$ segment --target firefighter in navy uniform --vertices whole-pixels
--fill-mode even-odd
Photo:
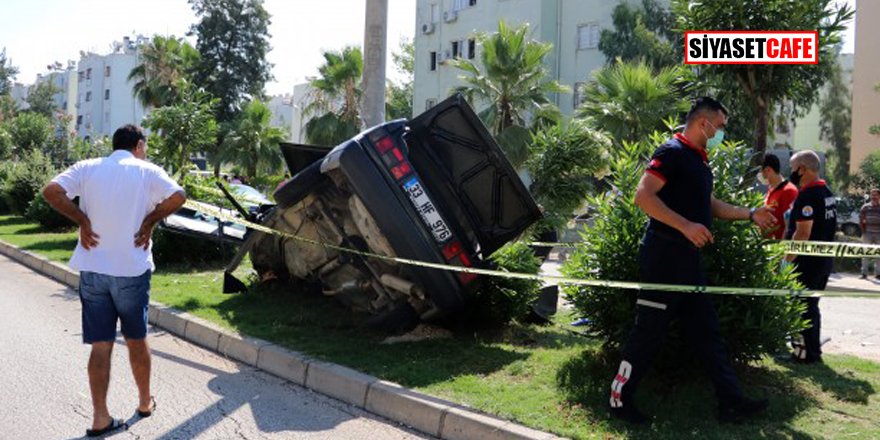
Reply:
[[[728,111],[715,99],[704,97],[695,101],[687,116],[684,130],[658,148],[638,186],[635,202],[650,218],[640,249],[640,277],[642,282],[687,285],[707,285],[707,278],[701,261],[700,248],[714,241],[710,229],[713,217],[731,220],[750,220],[765,229],[776,223],[772,213],[765,207],[754,209],[733,206],[713,198],[713,176],[707,160],[707,151],[722,142]],[[635,325],[623,350],[623,359],[612,382],[610,402],[612,416],[633,423],[645,423],[651,420],[636,408],[633,398],[638,384],[649,368],[655,353],[662,343],[672,318],[679,318],[714,385],[719,402],[719,419],[727,421],[737,421],[767,409],[767,401],[746,398],[730,365],[727,352],[720,335],[717,315],[709,294],[643,290],[638,294]]]
[[[806,150],[795,154],[790,160],[792,172],[789,180],[800,188],[800,192],[792,207],[786,236],[788,240],[833,241],[837,227],[836,201],[834,195],[819,176],[820,161],[818,155],[812,151]],[[819,298],[802,298],[808,307],[803,316],[810,321],[810,327],[801,332],[801,337],[793,341],[793,358],[796,362],[809,363],[821,362],[820,324]],[[795,264],[798,278],[807,289],[816,290],[824,290],[832,270],[833,261],[832,257],[800,256],[788,254],[784,260]]]

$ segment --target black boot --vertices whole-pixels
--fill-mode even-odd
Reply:
[[[736,403],[719,406],[719,412],[718,416],[720,421],[736,423],[741,422],[758,414],[765,411],[768,407],[769,403],[767,399],[752,399],[744,397]]]

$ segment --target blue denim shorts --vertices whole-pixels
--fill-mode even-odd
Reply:
[[[89,344],[96,342],[110,342],[115,340],[117,320],[121,322],[121,332],[126,339],[142,339],[146,337],[147,327],[151,271],[147,270],[144,274],[134,277],[119,277],[89,272],[81,272],[79,294],[82,306],[83,343]]]

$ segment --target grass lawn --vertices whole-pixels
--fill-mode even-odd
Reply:
[[[672,386],[656,373],[648,376],[640,394],[642,408],[658,417],[653,427],[636,429],[608,420],[605,409],[612,371],[595,360],[596,341],[570,332],[567,327],[573,316],[558,316],[556,325],[545,327],[515,325],[499,331],[458,332],[454,338],[388,345],[380,344],[385,335],[365,330],[362,317],[320,296],[281,286],[253,290],[246,295],[225,295],[221,292],[222,274],[219,269],[199,271],[160,267],[153,280],[153,299],[246,334],[269,340],[316,357],[338,363],[424,392],[466,404],[544,430],[574,438],[712,438],[731,439],[754,438],[833,438],[880,439],[880,364],[849,356],[827,355],[825,365],[806,366],[782,364],[769,359],[740,373],[749,395],[769,397],[771,405],[770,413],[745,425],[719,425],[714,418],[715,401],[709,384],[701,374]],[[49,234],[14,217],[0,217],[0,239],[64,262],[75,242],[75,234]]]

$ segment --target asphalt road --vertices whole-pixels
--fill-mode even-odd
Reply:
[[[153,391],[157,400],[157,409],[152,418],[137,420],[135,413],[137,398],[127,359],[127,352],[121,338],[115,348],[109,401],[112,416],[132,421],[130,428],[107,438],[183,439],[413,439],[426,437],[353,407],[211,353],[157,329],[152,329],[150,336],[153,352]],[[81,343],[79,299],[74,292],[0,255],[0,426],[0,439],[66,439],[82,437],[91,422],[91,406],[85,368],[90,347]]]

